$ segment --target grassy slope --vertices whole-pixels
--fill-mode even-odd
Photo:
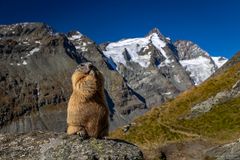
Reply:
[[[217,105],[213,110],[197,118],[186,120],[180,119],[189,112],[192,106],[205,100],[221,91],[230,89],[240,78],[240,62],[234,65],[204,82],[202,85],[193,88],[181,94],[175,99],[166,103],[160,107],[153,108],[153,109],[143,116],[138,117],[134,122],[137,124],[130,128],[126,135],[121,129],[115,131],[110,135],[115,138],[120,138],[136,144],[143,148],[156,147],[163,144],[174,141],[175,142],[198,137],[198,135],[202,138],[210,140],[213,142],[224,142],[235,139],[240,137],[240,97],[236,98],[222,104]]]

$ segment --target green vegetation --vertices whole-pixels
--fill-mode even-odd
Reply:
[[[187,120],[183,118],[189,113],[191,107],[215,95],[219,92],[226,90],[230,90],[235,83],[240,79],[240,63],[236,63],[236,64],[209,79],[199,86],[191,88],[191,89],[181,94],[175,99],[166,103],[160,107],[156,107],[143,116],[138,117],[134,122],[137,123],[125,134],[120,128],[111,134],[111,137],[123,139],[136,144],[145,149],[150,147],[156,148],[164,144],[171,142],[181,141],[189,139],[200,138],[211,140],[211,142],[216,142],[221,143],[239,138],[240,134],[240,97],[229,100],[221,104],[216,105],[211,111],[193,119]]]

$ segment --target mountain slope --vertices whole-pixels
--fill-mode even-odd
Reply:
[[[240,122],[239,115],[240,107],[239,109],[240,99],[240,59],[238,52],[235,57],[227,63],[232,65],[228,65],[226,64],[222,67],[226,68],[198,86],[191,89],[181,94],[176,99],[166,103],[160,107],[154,108],[143,116],[141,116],[135,120],[129,130],[125,133],[120,129],[112,133],[112,136],[116,138],[122,138],[137,144],[146,149],[153,150],[162,146],[167,143],[185,141],[192,139],[206,139],[208,143],[223,143],[234,140],[239,138]],[[193,117],[188,117],[194,107],[211,98],[216,99],[216,96],[220,93],[230,93],[229,96],[221,96],[215,103],[211,105],[211,109],[198,115]]]

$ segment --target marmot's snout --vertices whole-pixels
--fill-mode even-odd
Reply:
[[[88,73],[92,70],[94,66],[93,65],[91,62],[84,62],[86,63],[81,63],[81,64],[77,66],[77,70],[83,71],[83,72],[87,74]]]

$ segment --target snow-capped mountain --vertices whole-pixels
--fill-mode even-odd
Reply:
[[[115,67],[119,65],[120,63],[126,66],[127,65],[127,61],[131,61],[137,63],[142,67],[146,68],[150,65],[150,61],[152,53],[149,49],[149,45],[153,45],[154,47],[160,51],[164,59],[164,63],[168,64],[172,61],[164,50],[163,48],[167,45],[166,44],[164,37],[160,37],[156,32],[152,33],[146,37],[140,38],[135,38],[123,40],[116,42],[111,43],[107,45],[105,49],[104,54],[106,56],[114,62],[114,64],[110,63]],[[149,51],[147,52],[145,53],[145,51]],[[141,52],[145,54],[139,53]]]
[[[175,48],[168,38],[166,38],[160,33],[158,29],[151,30],[147,36],[139,38],[131,38],[123,40],[102,45],[102,49],[104,54],[108,59],[109,64],[121,74],[126,80],[129,86],[132,88],[145,99],[147,106],[150,106],[162,103],[167,99],[175,97],[179,93],[187,89],[193,85],[191,80],[186,72],[178,61],[177,56],[177,52]]]
[[[185,68],[188,73],[189,71],[190,76],[193,80],[195,84],[195,85],[199,85],[201,83],[209,77],[219,68],[227,61],[227,59],[223,57],[211,57],[207,52],[202,49],[196,44],[190,41],[184,40],[179,40],[174,43],[178,51],[178,53],[179,61],[184,68]]]
[[[135,66],[135,70],[139,70],[139,68],[146,68],[153,67],[161,69],[162,68],[174,68],[179,62],[186,71],[190,77],[193,81],[195,85],[199,85],[201,83],[209,77],[228,60],[223,57],[211,57],[206,51],[202,49],[196,44],[190,41],[183,40],[179,40],[172,44],[169,38],[164,37],[159,31],[158,29],[153,29],[146,37],[136,38],[132,38],[121,40],[117,42],[108,43],[103,48],[102,46],[104,55],[108,58],[108,62],[112,67],[120,72],[119,69],[124,67],[130,69],[128,68],[133,68],[133,64]],[[121,74],[125,77],[124,73]],[[132,86],[134,87],[135,82]],[[128,82],[130,85],[132,83]]]

